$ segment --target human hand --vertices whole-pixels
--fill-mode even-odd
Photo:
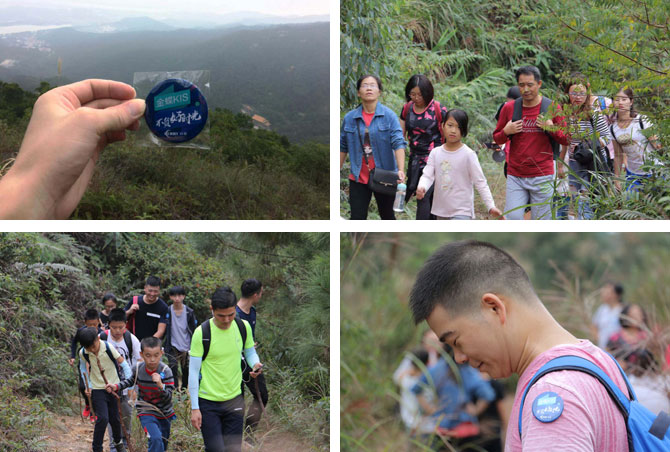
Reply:
[[[489,214],[494,217],[496,217],[496,219],[503,220],[505,219],[503,215],[501,210],[494,206],[489,210]]]
[[[565,165],[564,165],[561,163],[559,163],[558,166],[558,178],[562,179],[565,178],[566,174],[566,172]]]
[[[70,366],[74,366],[73,365],[75,361],[75,359],[74,358],[70,358],[69,361],[68,360]]]
[[[116,392],[117,388],[118,387],[114,384],[111,384],[107,383],[105,387],[106,391],[109,393]]]
[[[503,132],[508,136],[521,132],[523,128],[523,119],[521,119],[512,123],[511,119],[504,128]]]
[[[424,198],[426,191],[427,190],[423,187],[418,187],[416,191],[416,196],[418,200],[422,200]]]
[[[40,96],[34,106],[32,116],[14,165],[0,183],[0,194],[4,201],[0,205],[0,218],[31,219],[67,219],[79,203],[93,174],[100,153],[107,144],[126,139],[125,130],[137,130],[145,108],[144,99],[134,99],[136,90],[124,83],[107,80],[91,79],[55,88]]]
[[[158,372],[154,372],[151,376],[152,377],[152,381],[161,389],[163,389],[163,385],[161,377],[159,373]]]
[[[542,116],[538,116],[538,117],[536,121],[537,126],[543,129],[553,126],[553,121],[549,118],[545,120]]]
[[[191,422],[194,428],[199,431],[201,427],[202,421],[202,417],[201,413],[199,409],[193,409],[191,415]]]
[[[256,378],[262,373],[262,366],[264,366],[260,363],[257,363],[254,367],[250,374],[251,377]]]
[[[405,179],[405,175],[404,171],[400,170],[398,172],[398,183],[404,183]]]
[[[139,310],[139,303],[137,304],[132,304],[131,306],[126,313],[128,315],[129,315]]]
[[[85,392],[84,390],[86,396],[89,397],[91,396],[91,390],[87,388],[86,390],[85,388]]]

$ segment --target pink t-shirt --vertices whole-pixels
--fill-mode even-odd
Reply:
[[[520,377],[508,426],[505,452],[559,451],[582,452],[594,452],[609,451],[628,452],[627,433],[624,418],[602,384],[592,376],[578,371],[558,371],[549,373],[536,382],[528,392],[524,405],[522,421],[522,430],[523,440],[519,439],[518,426],[518,414],[522,396],[528,384],[537,371],[548,361],[559,356],[574,355],[590,360],[604,370],[627,396],[628,391],[618,368],[610,356],[587,340],[581,340],[578,344],[557,346],[541,354],[531,363]],[[562,414],[554,422],[544,423],[536,419],[532,412],[533,401],[541,394],[547,391],[555,392],[563,399],[564,407]]]

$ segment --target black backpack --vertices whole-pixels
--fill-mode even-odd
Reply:
[[[202,336],[203,352],[202,361],[204,361],[208,354],[211,342],[211,328],[210,321],[208,318],[202,325]],[[246,342],[247,334],[246,328],[243,322],[237,315],[234,319],[242,338],[242,348],[244,351],[244,346]],[[244,356],[242,351],[242,358],[244,361]]]
[[[129,355],[129,360],[132,359],[133,353],[133,348],[131,335],[130,331],[126,330],[123,335],[124,341],[127,347]],[[109,334],[109,329],[106,330],[99,334],[99,336],[101,340],[106,341],[108,340]]]
[[[515,100],[513,114],[512,118],[512,122],[515,122],[523,118],[522,110],[523,106],[522,103],[524,99],[520,97]],[[552,148],[553,158],[555,160],[557,159],[560,153],[560,144],[556,141],[554,139],[551,134],[545,131],[545,133],[549,139]],[[543,114],[547,112],[552,102],[551,99],[542,96],[541,104],[540,109],[540,114]],[[519,134],[514,134],[509,138],[512,139]]]
[[[114,365],[118,376],[120,381],[122,380],[121,371],[118,362],[114,358],[111,351],[110,346],[107,341],[103,340],[102,341],[105,345],[107,355]],[[82,352],[83,356],[89,365],[91,365],[89,355],[86,351],[86,349],[82,347]]]

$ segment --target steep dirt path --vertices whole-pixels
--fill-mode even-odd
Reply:
[[[45,451],[72,452],[90,452],[93,432],[93,424],[89,422],[82,422],[81,417],[53,415],[53,426],[45,432]],[[271,426],[267,432],[258,434],[259,440],[258,445],[254,447],[244,443],[242,452],[259,452],[263,451],[274,452],[295,452],[312,450],[309,445],[293,434],[279,430],[276,426]],[[108,452],[108,440],[106,436],[103,451]]]

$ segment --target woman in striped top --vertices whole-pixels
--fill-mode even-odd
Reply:
[[[583,165],[574,158],[574,153],[577,146],[583,141],[591,142],[595,130],[598,139],[604,148],[610,142],[610,134],[605,116],[594,110],[588,101],[591,97],[588,81],[576,76],[566,87],[566,92],[569,96],[571,108],[565,109],[571,112],[566,119],[568,126],[568,133],[570,137],[570,146],[561,145],[560,160],[565,163],[568,155],[568,164],[570,169],[569,182],[571,194],[582,194],[579,198],[578,219],[592,219],[592,212],[585,197],[592,177],[593,165]],[[565,164],[559,163],[559,178],[564,178],[566,171]]]

